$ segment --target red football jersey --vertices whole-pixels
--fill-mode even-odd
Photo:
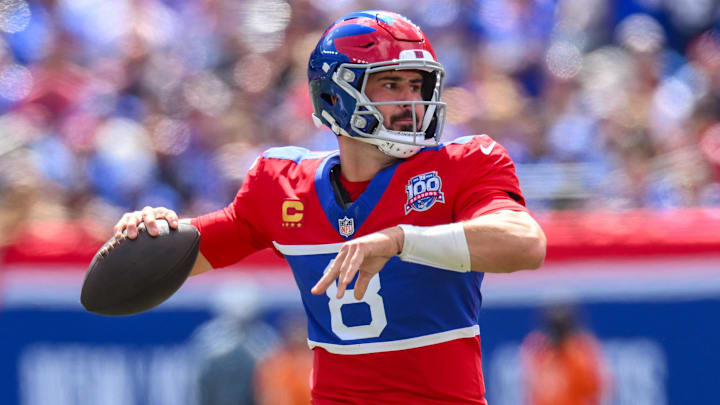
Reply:
[[[314,404],[377,404],[398,403],[427,404],[485,404],[478,321],[481,301],[480,287],[483,273],[458,273],[392,259],[373,279],[363,300],[353,300],[351,284],[342,300],[330,293],[316,297],[309,292],[344,241],[400,224],[427,226],[456,222],[504,209],[526,210],[512,162],[504,148],[485,135],[461,138],[434,148],[426,148],[413,157],[400,161],[378,173],[353,203],[344,202],[333,178],[340,161],[336,152],[313,152],[293,147],[270,149],[253,165],[233,203],[223,210],[192,220],[201,232],[201,252],[215,268],[235,263],[256,250],[271,247],[286,257],[293,271],[308,317],[309,345],[315,349],[315,364],[312,381]]]

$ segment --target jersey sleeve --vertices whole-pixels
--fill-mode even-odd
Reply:
[[[264,160],[261,156],[255,163],[248,172],[233,202],[223,209],[192,219],[191,223],[199,230],[201,236],[200,243],[200,251],[214,268],[224,267],[235,263],[255,252],[270,246],[269,239],[260,232],[261,228],[257,222],[257,215],[253,216],[253,212],[260,212],[260,201],[257,194],[262,189],[261,182],[264,164]]]
[[[487,136],[483,135],[476,137],[464,146],[460,160],[464,179],[454,206],[455,220],[460,221],[506,209],[518,211],[527,211],[516,173],[514,165],[505,148]]]

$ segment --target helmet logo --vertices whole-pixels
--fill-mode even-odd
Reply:
[[[399,53],[399,60],[415,59],[419,59],[431,61],[434,61],[432,54],[426,50],[420,49],[413,49],[409,50],[404,50]]]

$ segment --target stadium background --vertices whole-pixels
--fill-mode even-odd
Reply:
[[[333,135],[312,126],[305,71],[309,52],[328,23],[354,9],[387,8],[406,14],[427,33],[448,74],[444,96],[449,105],[444,141],[471,133],[488,133],[504,145],[515,161],[528,204],[549,235],[549,259],[541,271],[487,277],[481,328],[489,399],[493,405],[522,404],[522,371],[518,362],[518,344],[538,323],[538,310],[552,302],[574,304],[602,343],[613,381],[606,404],[712,404],[718,381],[720,321],[720,5],[715,0],[395,0],[391,1],[175,0],[3,0],[0,4],[0,354],[0,404],[199,404],[198,372],[212,361],[242,346],[259,359],[275,350],[286,323],[297,314],[299,298],[285,265],[264,252],[236,267],[193,279],[172,299],[151,313],[125,318],[104,318],[83,312],[77,298],[87,262],[123,211],[162,204],[190,217],[222,206],[231,200],[253,158],[267,147],[290,144],[316,149],[334,149]]]

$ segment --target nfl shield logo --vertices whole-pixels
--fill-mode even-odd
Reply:
[[[355,230],[354,229],[354,219],[352,218],[348,218],[347,216],[343,218],[338,220],[339,224],[339,233],[345,237],[347,237],[353,234]]]

